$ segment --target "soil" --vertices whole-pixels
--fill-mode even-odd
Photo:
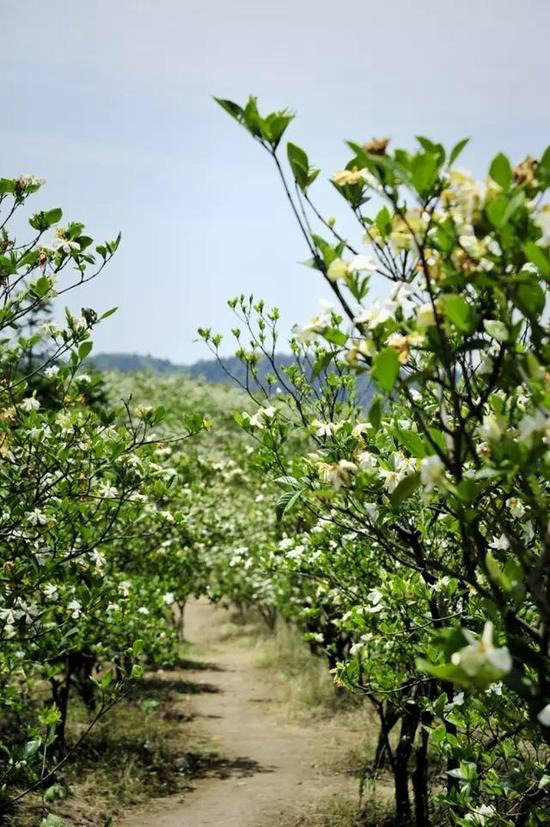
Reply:
[[[264,827],[279,824],[300,824],[306,813],[334,796],[352,796],[357,794],[357,781],[350,774],[336,768],[353,743],[351,733],[338,720],[338,716],[290,722],[275,702],[268,674],[256,666],[253,647],[237,636],[220,641],[225,612],[203,601],[193,601],[186,609],[185,626],[186,638],[196,646],[197,656],[178,677],[196,682],[196,691],[187,696],[182,714],[192,715],[199,734],[204,736],[210,752],[183,755],[178,760],[184,773],[187,768],[194,781],[186,793],[152,801],[131,810],[115,823],[121,827]],[[166,674],[166,679],[174,680],[174,672]]]

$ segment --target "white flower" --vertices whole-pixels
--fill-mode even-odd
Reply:
[[[149,614],[149,610],[145,607],[142,606],[137,609],[137,613],[141,614],[139,615],[148,616]]]
[[[397,487],[401,479],[397,471],[392,470],[388,469],[380,468],[379,471],[380,476],[382,477],[384,486],[389,493],[392,493]]]
[[[69,255],[76,251],[80,251],[80,246],[77,242],[66,239],[62,237],[57,237],[48,245],[43,245],[44,249],[56,252],[61,251]]]
[[[299,341],[308,342],[330,325],[333,313],[335,312],[334,306],[325,300],[320,300],[321,311],[318,315],[311,318],[307,324],[300,328],[296,326],[293,329],[293,334]]]
[[[336,424],[331,422],[325,423],[319,420],[314,420],[312,424],[316,428],[315,435],[319,437],[327,437],[331,436],[335,433],[338,428]]]
[[[389,306],[395,309],[400,308],[402,311],[404,318],[410,315],[414,309],[414,304],[411,300],[412,292],[409,286],[403,283],[401,283],[391,291]]]
[[[355,438],[359,438],[363,434],[372,429],[372,426],[370,422],[359,422],[354,426],[352,430],[352,434]]]
[[[362,308],[356,316],[355,315],[354,321],[359,324],[367,323],[367,328],[372,329],[385,322],[393,316],[393,309],[387,306],[381,306],[379,302],[375,302],[370,308]]]
[[[398,451],[393,453],[394,468],[398,472],[400,481],[406,476],[416,471],[417,465],[417,460],[413,457],[406,457],[402,452]]]
[[[533,539],[534,535],[534,529],[532,521],[526,521],[522,526],[522,535],[525,542],[529,543]]]
[[[325,483],[332,485],[334,488],[339,489],[350,482],[351,476],[357,472],[357,465],[346,460],[341,460],[337,463],[328,464],[319,462],[318,467],[319,478]]]
[[[363,451],[357,455],[357,463],[360,469],[364,471],[368,471],[377,467],[377,462],[376,457],[367,451]]]
[[[47,516],[40,509],[36,508],[33,511],[27,514],[27,520],[31,525],[35,526],[42,525],[46,525],[48,521]]]
[[[38,410],[40,407],[40,402],[33,396],[25,398],[21,403],[21,407],[26,411],[29,412]]]
[[[467,630],[463,632],[470,642],[468,646],[464,647],[453,654],[450,659],[453,664],[462,668],[466,674],[472,677],[480,677],[491,682],[498,680],[510,672],[512,665],[512,659],[507,647],[495,647],[493,643],[493,624],[488,621],[485,625],[483,633],[480,639]]]
[[[48,583],[43,586],[43,592],[46,598],[50,600],[55,600],[58,595],[58,587],[54,584]]]
[[[364,503],[364,509],[368,516],[370,520],[374,522],[377,520],[379,512],[378,507],[375,503]]]
[[[125,597],[127,597],[128,596],[132,586],[131,582],[127,580],[123,580],[119,585],[119,590],[121,594]]]
[[[542,231],[543,235],[538,242],[544,246],[550,244],[550,204],[545,204],[540,209],[538,213],[534,214],[533,219],[534,221]]]
[[[454,695],[453,700],[445,704],[444,711],[447,712],[451,711],[454,707],[463,706],[465,698],[463,690]]]
[[[509,549],[510,545],[509,541],[505,535],[501,534],[497,539],[496,535],[489,544],[492,549],[499,550],[505,550]]]
[[[327,277],[330,281],[334,282],[341,278],[343,278],[348,274],[349,270],[349,265],[343,259],[339,258],[335,258],[331,263],[328,268],[327,273]]]
[[[502,428],[496,416],[492,414],[484,416],[481,428],[480,429],[481,435],[486,439],[490,441],[498,441],[502,434]]]
[[[164,603],[168,606],[172,605],[175,601],[175,598],[173,593],[172,592],[168,592],[164,594],[163,599]]]
[[[434,311],[432,304],[428,302],[419,307],[416,313],[416,322],[417,326],[423,328],[433,326],[436,322]]]
[[[438,455],[433,455],[424,458],[421,460],[420,467],[421,481],[427,492],[431,491],[444,475],[444,463]]]
[[[546,438],[550,438],[550,417],[538,409],[534,415],[525,415],[519,423],[519,436],[520,440],[529,444],[532,442],[532,438],[535,434],[542,433]]]
[[[371,614],[374,614],[383,611],[384,607],[381,601],[383,596],[381,592],[377,589],[373,589],[368,593],[367,598],[372,605],[364,608],[364,612]]]
[[[506,500],[506,506],[510,511],[511,515],[515,518],[519,518],[523,517],[526,511],[525,507],[521,501],[516,497],[511,497]]]
[[[260,407],[254,415],[250,416],[246,413],[242,415],[247,417],[250,424],[254,427],[261,429],[265,428],[265,421],[268,419],[273,419],[278,409],[274,407]]]
[[[101,552],[97,550],[93,550],[90,554],[90,558],[98,570],[101,571],[105,565],[106,561],[105,555]]]
[[[81,603],[77,599],[73,599],[68,603],[67,608],[71,613],[71,617],[74,619],[78,619],[78,618],[82,613],[81,607]]]
[[[372,258],[365,255],[357,255],[349,262],[349,270],[353,272],[375,272],[377,268],[377,262]]]
[[[118,496],[118,491],[116,487],[109,483],[102,483],[99,487],[98,491],[102,498],[110,499],[114,498]]]
[[[537,715],[537,719],[542,725],[546,727],[550,727],[550,703],[543,707]]]
[[[53,365],[45,369],[44,373],[47,378],[52,378],[56,376],[59,372],[59,368],[57,365]]]

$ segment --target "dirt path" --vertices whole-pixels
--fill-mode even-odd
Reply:
[[[123,827],[202,827],[208,825],[219,827],[270,827],[281,822],[282,815],[289,818],[288,824],[300,824],[300,815],[329,796],[356,790],[356,783],[347,776],[330,768],[336,757],[344,755],[351,735],[331,720],[303,724],[287,723],[272,705],[272,693],[265,676],[254,666],[254,652],[237,640],[230,639],[221,644],[216,642],[216,633],[220,626],[220,610],[202,602],[192,602],[186,613],[186,636],[198,649],[200,665],[199,679],[207,690],[193,696],[190,709],[200,722],[199,729],[223,758],[224,778],[207,778],[194,782],[192,792],[151,802],[145,807],[130,813],[118,823]],[[211,666],[205,659],[215,660]]]

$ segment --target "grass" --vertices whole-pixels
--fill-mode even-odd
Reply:
[[[321,715],[333,714],[354,705],[353,700],[339,692],[334,686],[325,661],[313,655],[298,629],[279,619],[273,633],[264,631],[257,639],[257,666],[270,670],[275,675],[279,698],[286,706],[291,715],[305,712]]]
[[[279,822],[279,827],[393,827],[395,823],[391,813],[391,807],[375,800],[367,802],[364,806],[360,806],[355,799],[340,797],[326,802],[322,802],[311,812],[292,819]]]
[[[36,827],[47,812],[60,818],[60,824],[92,825],[98,827],[108,823],[110,818],[130,805],[152,797],[168,795],[185,789],[197,763],[188,760],[188,756],[202,752],[206,746],[190,733],[185,698],[193,690],[155,676],[137,685],[132,694],[114,707],[96,725],[90,735],[54,779],[52,790],[60,795],[59,799],[45,804],[38,793],[27,796],[20,807],[4,822],[12,827]],[[88,721],[84,707],[75,702],[68,725],[68,743],[75,742]]]

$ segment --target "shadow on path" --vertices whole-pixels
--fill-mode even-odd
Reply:
[[[132,694],[135,698],[157,692],[164,694],[172,692],[195,695],[205,693],[220,693],[222,690],[216,685],[201,681],[199,682],[169,676],[163,677],[154,674],[145,678],[141,681],[133,688]]]
[[[212,777],[223,779],[235,776],[239,778],[250,777],[258,773],[266,773],[273,772],[277,767],[265,767],[255,760],[247,757],[239,756],[235,758],[222,757],[218,752],[203,753],[187,752],[175,760],[175,765],[179,771],[184,773],[194,779]]]

